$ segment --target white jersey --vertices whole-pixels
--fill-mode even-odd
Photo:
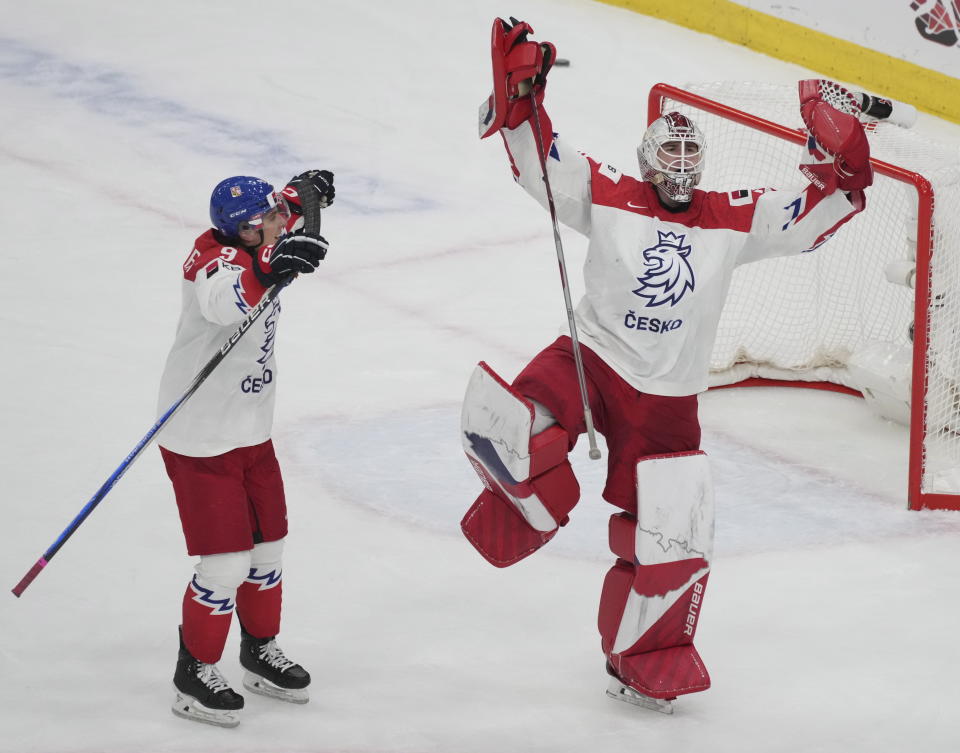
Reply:
[[[275,299],[192,396],[165,426],[159,436],[158,443],[169,451],[188,456],[207,457],[221,454],[236,448],[260,444],[271,437],[277,370],[274,348],[280,302]],[[266,290],[253,272],[254,260],[247,250],[221,245],[210,229],[197,239],[194,249],[184,264],[181,314],[174,342],[167,359],[159,391],[158,414],[162,416],[186,390],[199,372],[236,330],[248,311],[260,301]]]
[[[796,192],[759,189],[724,193],[696,191],[688,209],[674,214],[661,205],[653,186],[590,158],[555,138],[545,161],[559,221],[590,238],[584,272],[586,293],[576,308],[575,319],[581,341],[640,392],[669,396],[687,396],[706,390],[710,358],[724,302],[735,266],[761,259],[813,251],[865,205],[863,193],[821,195],[812,185]],[[517,181],[543,205],[548,205],[531,124],[528,120],[515,129],[502,131]],[[548,119],[543,130],[551,133]]]

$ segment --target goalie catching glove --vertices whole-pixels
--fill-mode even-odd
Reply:
[[[504,127],[512,129],[524,122],[533,113],[530,98],[531,90],[539,107],[543,100],[547,75],[556,58],[556,51],[552,42],[538,43],[527,38],[534,31],[530,25],[511,17],[509,22],[499,18],[494,20],[491,38],[491,54],[493,73],[493,91],[488,99],[481,107],[479,130],[481,139],[489,136]]]
[[[870,161],[870,148],[862,125],[856,115],[841,111],[825,101],[822,97],[819,80],[812,79],[799,82],[799,93],[801,117],[814,142],[807,145],[808,149],[820,164],[804,164],[800,170],[826,194],[837,188],[844,191],[862,190],[873,183],[873,171]],[[833,158],[831,172],[829,165],[818,152],[818,148]]]

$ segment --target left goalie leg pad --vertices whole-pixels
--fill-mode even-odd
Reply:
[[[649,698],[666,699],[709,688],[710,678],[693,642],[709,571],[713,538],[713,495],[706,455],[700,451],[643,458],[637,465],[638,520],[626,512],[610,517],[610,547],[619,558],[604,581],[598,623],[610,673]]]
[[[536,551],[554,536],[559,526],[567,522],[569,513],[579,499],[579,486],[567,459],[569,435],[557,424],[531,437],[535,411],[531,402],[514,391],[485,364],[481,362],[471,379],[464,402],[462,420],[462,441],[467,456],[486,488],[464,516],[461,525],[464,534],[481,555],[496,567],[506,567]]]

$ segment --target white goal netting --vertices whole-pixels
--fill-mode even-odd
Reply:
[[[908,424],[912,404],[922,401],[924,431],[913,427],[915,460],[922,469],[919,492],[926,494],[960,494],[960,147],[932,141],[913,131],[865,119],[873,158],[924,177],[932,188],[932,221],[923,221],[930,200],[914,184],[878,173],[867,193],[867,209],[844,226],[825,246],[813,253],[745,265],[737,270],[722,318],[711,367],[712,385],[735,383],[751,377],[830,382],[857,389],[884,415]],[[806,181],[797,169],[803,146],[682,102],[680,94],[663,102],[662,111],[680,110],[701,126],[707,140],[707,167],[701,187],[708,190],[802,186]],[[742,82],[684,85],[686,91],[793,129],[802,128],[796,87]],[[914,267],[926,268],[929,236],[929,295],[922,303],[926,337],[919,331],[915,340],[927,342],[926,352],[917,354],[923,366],[924,384],[911,384],[915,291],[928,287],[912,278]]]

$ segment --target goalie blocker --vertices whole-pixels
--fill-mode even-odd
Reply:
[[[570,443],[569,434],[556,424],[534,435],[533,429],[536,412],[533,403],[516,392],[485,363],[481,362],[472,375],[463,404],[461,436],[465,452],[485,488],[463,518],[461,525],[464,535],[484,558],[496,567],[507,567],[528,556],[548,542],[568,520],[568,515],[579,499],[579,486],[567,459]]]
[[[480,107],[478,127],[481,140],[492,135],[502,128],[515,128],[529,118],[532,112],[532,104],[528,95],[532,93],[538,105],[542,104],[545,89],[546,77],[556,58],[556,50],[552,43],[538,43],[527,38],[534,31],[529,24],[512,18],[508,22],[496,17],[491,30],[491,51],[493,91]],[[545,143],[549,143],[550,132],[545,132]]]

